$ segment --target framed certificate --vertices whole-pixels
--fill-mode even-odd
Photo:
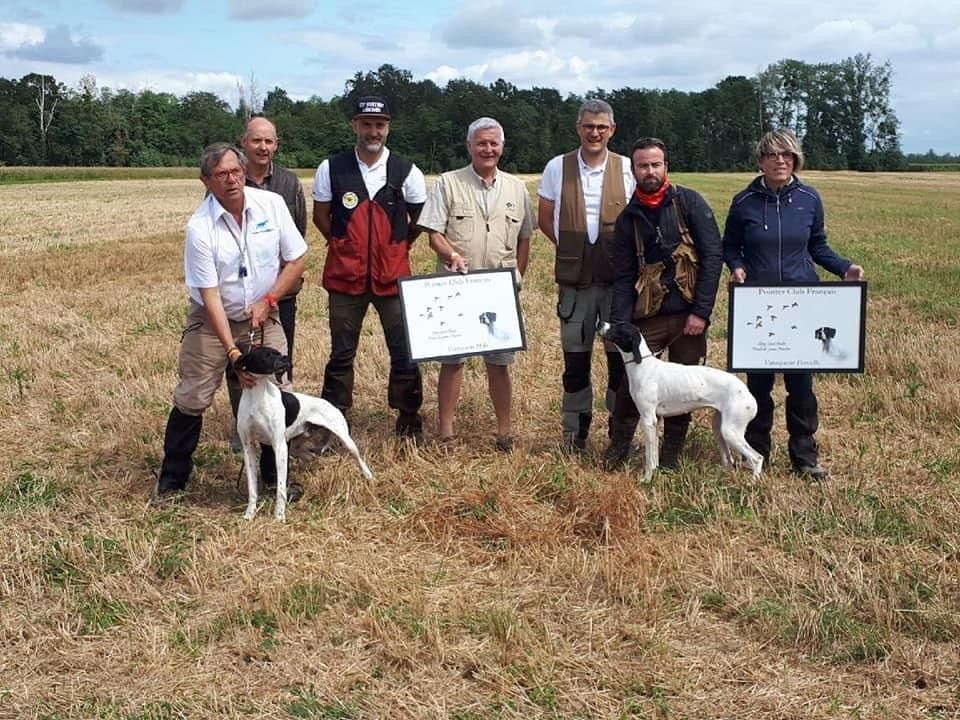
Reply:
[[[734,372],[833,372],[864,373],[866,305],[866,282],[824,282],[815,284],[729,285],[728,347],[727,358],[728,370]]]
[[[407,342],[413,362],[522,350],[526,349],[525,333],[513,268],[489,270],[476,270],[465,274],[453,273],[418,276],[399,279],[400,297]]]

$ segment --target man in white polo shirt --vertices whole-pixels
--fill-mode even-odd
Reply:
[[[609,320],[611,271],[608,254],[608,244],[613,235],[614,223],[634,192],[635,183],[628,158],[608,151],[608,144],[616,129],[612,107],[603,100],[591,99],[580,105],[576,127],[580,148],[553,158],[545,167],[539,189],[538,217],[540,229],[556,247],[555,279],[559,287],[557,310],[561,328],[561,343],[564,354],[563,393],[561,409],[562,445],[568,451],[586,450],[589,430],[592,421],[593,391],[591,383],[591,362],[597,324]],[[616,391],[624,375],[623,361],[614,347],[606,350],[608,377],[605,404],[612,415]]]
[[[203,412],[211,405],[228,363],[234,361],[255,341],[286,353],[286,342],[277,311],[278,301],[300,282],[304,266],[305,242],[293,221],[283,199],[276,193],[245,187],[246,159],[240,150],[228,143],[216,143],[204,149],[199,172],[208,194],[187,224],[184,257],[185,282],[190,296],[190,306],[179,354],[179,381],[176,387],[164,438],[164,456],[156,489],[156,498],[171,497],[185,488],[193,467],[192,457],[200,437]],[[265,445],[261,454],[261,476],[267,484],[276,477],[273,450]],[[243,372],[238,374],[242,387],[252,387],[255,378]]]

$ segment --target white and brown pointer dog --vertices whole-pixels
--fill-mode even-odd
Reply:
[[[275,518],[284,522],[287,500],[287,479],[288,441],[318,428],[326,428],[339,439],[356,460],[364,476],[370,480],[373,476],[349,434],[347,422],[343,415],[335,406],[323,399],[299,393],[282,392],[270,377],[275,376],[278,380],[290,367],[289,358],[273,348],[258,346],[251,349],[236,361],[235,367],[258,376],[258,382],[253,388],[244,388],[238,408],[237,429],[242,442],[248,485],[248,504],[243,517],[250,521],[257,511],[259,466],[258,459],[259,444],[271,445],[274,450],[277,474]]]
[[[651,353],[640,330],[631,323],[619,323],[612,326],[604,322],[600,334],[616,346],[624,359],[631,397],[637,407],[644,436],[645,456],[645,480],[649,480],[658,464],[657,416],[673,416],[708,407],[716,410],[712,426],[720,451],[721,462],[726,468],[733,464],[731,449],[735,450],[750,463],[754,478],[759,478],[764,458],[746,442],[744,435],[747,426],[757,413],[757,402],[744,383],[736,376],[718,369],[699,365],[691,366],[662,361]]]

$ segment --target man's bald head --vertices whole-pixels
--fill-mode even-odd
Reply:
[[[273,157],[278,147],[278,139],[274,123],[265,117],[253,117],[248,121],[240,143],[248,159],[248,171],[253,175],[259,175],[269,172]]]

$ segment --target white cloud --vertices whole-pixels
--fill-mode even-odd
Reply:
[[[16,49],[26,44],[35,44],[43,41],[45,33],[40,27],[19,23],[0,23],[0,52],[5,52]]]
[[[109,0],[109,4],[116,9],[122,11],[128,11],[138,13],[159,15],[164,14],[174,14],[182,8],[185,0]]]
[[[940,50],[960,50],[960,25],[948,31],[935,35],[933,42],[933,46]]]
[[[447,82],[462,76],[460,72],[455,68],[448,65],[442,65],[424,74],[424,77],[441,87],[445,86]]]
[[[544,35],[539,22],[533,18],[521,17],[515,6],[502,3],[495,3],[487,5],[473,5],[455,14],[437,27],[438,35],[451,49],[468,48],[514,48],[535,46],[544,42]]]
[[[65,25],[60,25],[47,31],[41,40],[25,42],[17,48],[8,51],[10,55],[29,60],[53,63],[76,64],[86,64],[99,59],[103,56],[103,48],[86,39],[74,39],[71,30]]]

